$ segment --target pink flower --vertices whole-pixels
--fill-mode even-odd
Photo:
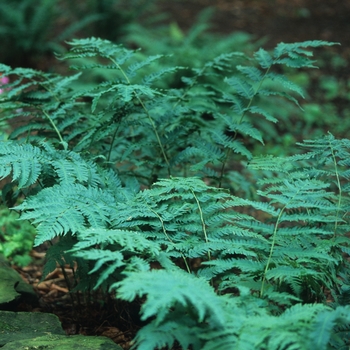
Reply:
[[[3,76],[5,77],[1,77],[0,75],[0,86],[6,84],[8,84],[10,80],[8,79],[10,78]],[[2,89],[0,89],[0,94],[3,93],[4,90]]]
[[[3,84],[8,84],[9,82],[9,78],[7,77],[0,77],[0,83]]]

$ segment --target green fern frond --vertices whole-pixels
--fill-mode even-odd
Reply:
[[[172,347],[175,343],[177,341],[183,349],[188,349],[190,345],[195,350],[202,348],[202,342],[198,338],[196,331],[196,324],[191,320],[184,319],[183,322],[179,323],[175,321],[170,321],[164,324],[159,325],[152,323],[145,326],[138,332],[134,340],[135,342],[133,349],[137,349],[144,350],[151,350],[159,348],[168,347],[168,348]]]
[[[267,74],[266,77],[267,78],[271,79],[272,81],[276,81],[280,83],[281,83],[282,86],[288,90],[295,92],[300,96],[303,98],[305,98],[303,89],[299,86],[291,81],[285,76],[284,75],[271,72]]]
[[[265,49],[261,48],[256,52],[255,51],[254,56],[257,60],[260,66],[264,69],[268,69],[272,66],[274,62],[272,57],[271,56]]]
[[[130,77],[131,77],[135,76],[137,71],[151,64],[155,61],[157,61],[161,58],[165,56],[162,55],[156,55],[152,56],[149,56],[145,59],[139,62],[129,65],[127,69],[126,70],[126,75]],[[162,72],[161,76],[163,74]]]
[[[245,147],[243,143],[238,140],[234,140],[233,137],[228,136],[218,130],[213,130],[211,134],[213,141],[222,146],[226,148],[228,148],[232,150],[236,153],[241,154],[247,158],[248,159],[252,159],[252,153]]]
[[[158,244],[147,239],[138,232],[127,230],[117,230],[119,229],[112,230],[104,229],[100,227],[96,228],[87,229],[78,233],[77,237],[78,241],[71,250],[78,253],[87,248],[91,248],[97,246],[106,247],[112,245],[119,245],[121,252],[140,252],[149,253],[155,256],[160,252],[160,248]],[[88,250],[87,252],[84,254],[88,254]]]
[[[76,252],[73,255],[79,258],[83,258],[85,260],[92,260],[96,262],[92,270],[89,271],[89,274],[93,274],[99,271],[99,276],[94,288],[95,289],[99,288],[107,279],[110,279],[111,275],[115,274],[116,270],[121,267],[125,265],[125,263],[123,260],[123,254],[118,251],[113,251],[106,249],[101,249],[91,248],[88,252],[84,251]],[[106,263],[109,266],[103,267]]]
[[[117,63],[121,65],[123,64],[134,55],[133,51],[125,48],[120,45],[111,45],[110,41],[92,37],[91,38],[81,39],[75,39],[67,43],[71,46],[69,52],[65,53],[62,58],[67,59],[102,56],[100,57],[108,58],[113,57],[117,59]]]
[[[1,160],[0,173],[2,178],[12,175],[13,181],[18,181],[19,188],[28,187],[34,184],[40,178],[45,180],[49,176],[53,177],[53,181],[69,184],[77,182],[88,184],[95,185],[101,182],[96,165],[92,162],[86,161],[78,154],[74,152],[62,151],[56,150],[46,142],[41,143],[40,147],[29,144],[22,144],[10,141],[0,143],[0,156]]]
[[[250,99],[254,96],[255,92],[252,85],[248,83],[244,80],[237,77],[229,77],[231,78],[226,78],[224,81],[229,85],[234,88],[237,93],[241,96],[249,100]]]
[[[63,268],[67,263],[72,269],[77,261],[73,256],[73,255],[67,252],[72,246],[76,242],[75,238],[70,235],[66,235],[55,244],[49,247],[46,253],[46,261],[44,267],[41,281],[45,280],[46,277],[57,268],[57,265]],[[80,265],[79,268],[84,269],[84,261],[79,261]]]
[[[0,142],[0,149],[1,165],[0,170],[0,178],[2,179],[12,174],[13,181],[18,181],[19,188],[28,187],[37,181],[42,171],[42,166],[46,161],[45,156],[42,155],[39,149],[29,144],[16,144],[8,142]]]
[[[342,323],[349,322],[348,320],[349,318],[347,308],[339,307],[334,310],[325,310],[319,313],[316,318],[309,336],[315,344],[319,349],[328,349],[328,345],[332,339],[332,338],[336,338],[334,333],[332,331],[336,328],[337,324]],[[338,344],[337,348],[340,348],[340,344]]]
[[[82,230],[88,225],[92,227],[107,227],[114,210],[115,200],[111,194],[98,189],[77,184],[67,184],[63,185],[56,185],[50,188],[46,188],[33,197],[30,197],[15,209],[22,211],[22,219],[32,221],[37,227],[38,234],[35,240],[35,245],[38,245],[57,236],[69,233],[74,234]]]
[[[232,122],[227,125],[229,130],[232,132],[237,133],[244,134],[242,135],[247,135],[263,144],[264,144],[264,141],[263,141],[261,132],[250,123],[248,122],[242,122],[240,123]]]
[[[144,76],[142,79],[142,83],[147,86],[149,86],[153,84],[155,82],[159,80],[166,74],[170,73],[174,73],[181,69],[183,69],[183,67],[167,67],[152,73]]]
[[[262,88],[259,90],[259,94],[260,96],[269,97],[273,96],[281,98],[282,100],[286,100],[291,102],[296,105],[296,106],[302,110],[303,110],[299,103],[299,102],[296,98],[289,94],[283,91],[280,91],[272,90],[268,88]]]
[[[314,64],[313,66],[314,61],[310,60],[309,57],[312,56],[312,52],[307,49],[310,48],[316,48],[322,46],[332,46],[340,43],[322,41],[320,40],[314,40],[312,41],[307,41],[296,43],[287,44],[282,42],[278,44],[274,50],[274,58],[277,64],[284,64],[290,67],[298,68],[305,67],[311,68],[315,68]],[[288,56],[283,58],[284,55]]]
[[[267,111],[257,106],[252,106],[247,109],[247,112],[249,112],[253,114],[259,114],[263,116],[266,120],[271,122],[276,123],[279,121],[274,117]]]
[[[220,312],[220,302],[212,289],[206,281],[194,277],[179,270],[170,271],[160,270],[154,270],[147,272],[140,272],[128,273],[126,279],[118,283],[111,286],[112,289],[116,289],[118,295],[121,299],[130,301],[134,299],[136,295],[141,297],[147,295],[147,300],[142,306],[142,319],[145,320],[151,317],[155,317],[155,323],[159,324],[163,322],[169,309],[176,304],[180,304],[189,310],[193,308],[193,310],[197,316],[199,322],[204,321],[206,317],[210,317],[212,321],[218,326],[223,326],[225,322],[225,318]],[[191,287],[194,283],[198,288]],[[200,290],[200,293],[195,292]]]
[[[254,82],[260,82],[263,78],[263,74],[260,69],[250,66],[243,66],[240,65],[236,66],[236,69],[241,72],[248,78]]]

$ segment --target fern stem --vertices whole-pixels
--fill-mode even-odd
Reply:
[[[167,233],[166,230],[163,219],[161,217],[158,213],[149,207],[149,210],[156,215],[159,220],[160,220],[162,227],[163,232],[167,239],[174,245],[175,245],[174,243]],[[187,262],[186,258],[183,253],[180,253],[182,258],[184,262],[188,273],[191,273],[191,270]]]
[[[251,106],[253,101],[261,87],[266,77],[274,63],[274,61],[266,70],[264,74],[259,83],[259,84],[250,100],[249,101],[246,108],[244,110],[238,122],[238,126],[242,123],[247,111],[250,107]],[[226,151],[225,157],[223,162],[222,165],[219,178],[219,189],[222,185],[222,182],[225,169],[227,163],[230,155],[231,154],[231,150],[229,147]],[[237,130],[236,130],[233,137],[233,141],[235,141],[238,135],[238,134]]]
[[[169,160],[168,159],[164,148],[159,135],[155,124],[153,120],[143,102],[140,98],[136,92],[135,91],[135,95],[137,99],[140,103],[146,113],[148,118],[150,122],[158,142],[162,154],[167,166],[168,174],[169,178],[171,176],[171,172]]]
[[[57,134],[64,149],[65,150],[67,150],[67,144],[63,139],[60,132],[59,131],[56,126],[52,119],[47,112],[43,109],[41,109],[42,113],[47,117]]]
[[[207,237],[206,227],[201,206],[197,197],[192,189],[191,188],[191,192],[196,201],[199,210],[201,222],[202,223],[202,227],[206,243],[209,243],[208,236]],[[209,251],[208,249],[208,259],[210,262],[211,258],[210,249]]]
[[[185,97],[195,84],[198,80],[199,77],[203,74],[207,67],[205,65],[201,70],[201,71],[197,73],[192,81],[192,83],[188,86],[187,87],[182,95],[182,97],[181,95],[175,104],[174,103],[173,110],[177,107],[180,102],[184,100]]]
[[[78,284],[77,276],[76,275],[75,270],[73,267],[72,270],[74,281],[74,286],[75,288]],[[81,306],[82,305],[81,302],[79,294],[79,291],[75,293],[77,300],[78,306]]]
[[[133,91],[137,100],[140,104],[145,112],[149,120],[155,135],[162,154],[162,155],[167,166],[168,173],[169,177],[171,176],[171,172],[170,165],[168,158],[166,154],[165,149],[162,143],[158,132],[155,124],[148,110],[139,96],[135,90]],[[108,56],[108,57],[115,65],[120,71],[122,74],[128,85],[132,85],[130,80],[122,68],[113,58],[113,57]]]
[[[302,189],[299,189],[295,194],[295,195],[288,200],[288,201],[283,207],[277,217],[277,219],[275,224],[273,233],[272,237],[272,241],[269,254],[266,265],[264,271],[262,283],[260,291],[260,298],[263,295],[267,272],[269,269],[272,258],[273,253],[277,235],[278,227],[282,216],[288,205],[297,195],[300,191]]]
[[[115,130],[113,134],[111,143],[108,151],[107,160],[110,161],[111,155],[113,148],[117,133],[119,129],[120,125],[120,123]]]
[[[262,283],[260,291],[260,297],[264,296],[263,295],[266,278],[267,270],[268,272],[269,268],[271,262],[275,244],[276,243],[276,239],[278,228],[279,223],[280,219],[286,208],[286,204],[281,210],[277,218],[274,229],[272,237],[272,241],[269,254],[266,265],[264,271]]]
[[[57,261],[60,267],[66,283],[67,287],[69,291],[70,297],[72,303],[72,307],[74,312],[73,314],[76,314],[75,309],[75,302],[72,294],[71,291],[72,290],[70,282],[64,266],[65,265],[58,261]],[[52,243],[51,244],[52,246]]]
[[[342,189],[340,181],[339,175],[336,158],[334,152],[333,148],[330,142],[329,142],[333,160],[334,164],[336,178],[337,184],[338,189],[339,193],[338,201],[336,215],[336,219],[334,229],[334,236],[333,234],[334,238],[336,235],[338,224],[338,218],[341,206],[342,198]]]

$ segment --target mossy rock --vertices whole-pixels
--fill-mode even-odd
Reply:
[[[44,313],[17,312],[5,311],[0,311],[0,347],[10,342],[23,340],[24,339],[34,338],[46,335],[49,333],[59,335],[66,335],[57,316],[52,314]]]
[[[31,350],[44,349],[51,350],[53,349],[62,350],[122,350],[122,348],[116,344],[110,339],[105,337],[99,337],[78,335],[72,336],[66,336],[54,334],[44,336],[30,339],[25,339],[11,342],[2,347],[3,350]]]
[[[66,336],[56,315],[45,313],[39,313],[0,311],[0,348],[6,350],[35,350],[39,349],[76,350],[101,350],[105,349],[118,350],[122,350],[122,348],[116,344],[110,339],[105,337],[99,337],[78,335],[72,336]]]

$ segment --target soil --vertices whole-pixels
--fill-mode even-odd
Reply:
[[[45,252],[40,252],[41,248],[32,250],[33,263],[26,267],[21,268],[13,266],[18,271],[26,283],[31,284],[38,296],[37,302],[23,298],[18,305],[13,305],[12,311],[23,311],[53,313],[59,317],[63,328],[67,335],[75,335],[77,334],[89,336],[99,335],[108,337],[124,349],[129,349],[131,346],[131,341],[142,324],[139,318],[139,303],[128,303],[115,300],[112,295],[105,293],[103,294],[99,291],[87,293],[70,293],[67,285],[74,286],[74,274],[72,268],[67,265],[63,269],[59,266],[42,281],[42,274],[45,257]]]
[[[170,20],[174,20],[184,29],[189,28],[198,14],[205,8],[209,6],[215,10],[212,20],[214,31],[227,34],[236,31],[248,32],[257,38],[268,37],[267,46],[271,47],[282,41],[287,42],[310,40],[323,40],[339,42],[343,45],[341,52],[349,53],[350,45],[350,38],[348,34],[350,30],[350,1],[341,0],[227,0],[175,0],[161,2],[161,8],[168,13]]]
[[[237,31],[246,31],[258,39],[263,37],[267,37],[266,48],[272,47],[280,41],[291,42],[309,40],[323,40],[340,42],[342,46],[331,49],[347,59],[350,55],[350,1],[341,0],[196,0],[164,0],[159,2],[161,10],[169,13],[169,21],[176,21],[180,27],[185,30],[190,27],[201,10],[209,6],[215,9],[212,22],[214,31],[225,34]],[[16,268],[27,282],[33,285],[40,299],[37,305],[22,304],[18,306],[17,311],[28,310],[42,312],[51,312],[58,315],[67,334],[105,335],[126,349],[130,349],[130,342],[140,325],[138,318],[138,305],[119,304],[111,298],[105,299],[98,294],[94,295],[88,301],[85,296],[73,294],[72,298],[68,292],[63,273],[59,268],[49,275],[43,283],[38,283],[41,278],[44,253],[33,251],[35,263],[25,268]],[[67,267],[68,277],[72,278],[72,271]],[[349,74],[346,66],[342,74]]]

